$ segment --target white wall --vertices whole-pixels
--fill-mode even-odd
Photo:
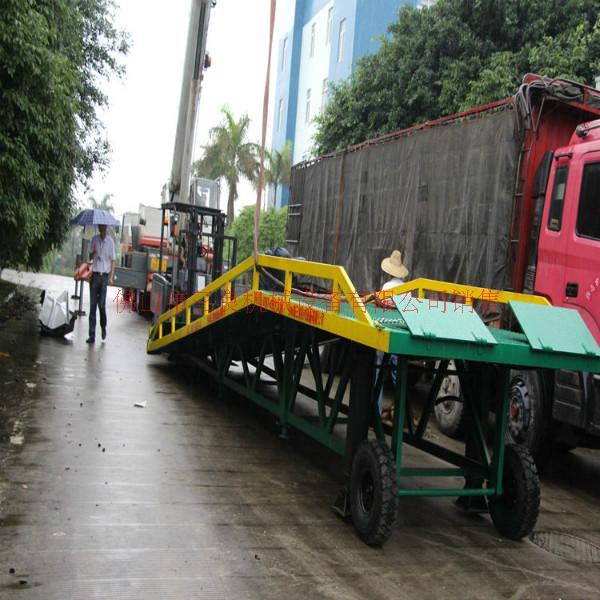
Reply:
[[[330,45],[326,43],[327,16],[329,8],[333,6],[333,2],[329,2],[303,28],[302,35],[301,60],[299,78],[295,142],[293,152],[293,162],[295,163],[310,157],[309,150],[312,145],[312,139],[315,132],[314,117],[321,112],[323,80],[327,78],[329,69]],[[306,98],[308,89],[311,90],[310,122],[306,123]],[[314,55],[310,57],[311,41],[311,33],[313,22],[315,26],[315,42]],[[337,44],[337,32],[333,31],[331,43]]]

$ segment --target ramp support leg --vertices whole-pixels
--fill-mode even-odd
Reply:
[[[282,374],[283,380],[281,385],[280,402],[280,413],[279,418],[281,430],[280,435],[280,439],[288,439],[288,416],[290,409],[290,405],[293,400],[294,395],[295,365],[295,353],[297,326],[295,321],[287,325],[288,329],[285,339],[284,355],[283,360],[283,370]]]
[[[367,438],[373,410],[372,403],[375,380],[376,354],[375,350],[353,343],[349,348],[345,358],[346,361],[351,361],[352,365],[350,380],[350,389],[344,460],[344,477],[346,481],[345,485],[340,491],[332,507],[337,514],[347,520],[351,517],[350,500],[349,492],[353,458],[360,443]]]
[[[404,429],[407,424],[412,435],[413,422],[407,399],[408,389],[408,361],[404,356],[398,357],[397,374],[394,393],[394,425],[392,433],[392,450],[396,466],[396,474],[398,486],[400,479],[402,462],[404,435]]]
[[[459,377],[465,405],[465,456],[487,467],[491,463],[487,447],[487,433],[491,400],[494,396],[495,373],[493,368],[488,365],[477,365],[465,363],[459,363],[462,367],[463,375]],[[468,512],[487,512],[487,502],[483,496],[462,496],[457,499],[457,505]],[[484,477],[470,475],[465,478],[465,489],[479,489],[483,487]]]
[[[372,391],[374,386],[376,357],[375,351],[363,346],[355,345],[350,351],[350,355],[347,359],[353,361],[353,366],[350,383],[350,388],[345,458],[345,475],[349,478],[355,451],[359,444],[368,437],[368,432],[371,420],[371,407]]]
[[[491,484],[496,490],[496,495],[500,495],[503,493],[502,486],[502,477],[504,466],[504,460],[507,426],[508,428],[508,416],[511,382],[510,369],[502,367],[496,388],[495,406],[496,414],[496,422],[494,444],[494,449],[491,472],[492,478]]]

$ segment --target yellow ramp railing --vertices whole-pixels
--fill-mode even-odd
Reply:
[[[389,350],[389,332],[377,325],[368,313],[364,299],[360,297],[344,268],[340,266],[264,255],[258,255],[256,261],[250,257],[198,292],[160,315],[151,328],[147,348],[149,352],[157,351],[198,331],[209,325],[245,308],[255,306],[319,328],[336,335],[385,351]],[[512,300],[548,305],[548,301],[542,297],[425,279],[416,279],[384,292],[379,297],[389,297],[395,294],[415,294],[422,299],[430,291],[466,298],[464,303],[471,304],[473,300],[482,299],[489,302],[506,303]],[[331,294],[324,295],[330,300],[325,309],[321,307],[311,307],[310,303],[291,296],[293,275],[303,275],[331,282]],[[273,292],[260,289],[261,268],[275,269],[284,273],[283,292]],[[234,281],[248,272],[252,272],[252,283],[250,289],[233,297],[232,286]],[[210,296],[220,292],[221,300],[220,305],[210,306]],[[340,306],[345,300],[351,309],[340,314]],[[177,317],[185,312],[185,320]]]
[[[480,300],[495,303],[506,304],[512,300],[542,305],[550,306],[551,304],[547,299],[541,296],[485,288],[422,278],[417,278],[406,283],[387,290],[381,294],[388,298],[394,295],[415,292],[419,298],[425,298],[426,292],[434,292],[452,296],[459,296],[465,298],[465,304],[471,305],[474,300]]]
[[[254,305],[321,328],[332,333],[384,350],[388,347],[389,334],[375,327],[363,300],[354,287],[344,268],[340,266],[262,255],[258,255],[256,262],[250,257],[198,292],[160,315],[150,330],[148,352],[156,351],[250,305]],[[294,275],[302,275],[330,281],[332,287],[331,302],[327,309],[307,307],[306,303],[292,298],[292,281]],[[260,267],[278,270],[284,272],[283,293],[260,290]],[[237,278],[252,271],[252,284],[250,290],[232,297],[232,284]],[[210,297],[217,292],[221,292],[222,301],[220,306],[210,307]],[[339,312],[342,301],[347,301],[351,309],[351,316],[344,316]],[[185,312],[185,325],[177,317]]]

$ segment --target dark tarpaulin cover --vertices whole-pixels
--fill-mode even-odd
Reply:
[[[293,256],[344,266],[358,290],[364,293],[379,289],[389,277],[381,272],[380,262],[395,249],[401,250],[404,262],[410,270],[409,279],[423,277],[504,290],[510,286],[510,269],[507,265],[516,173],[521,143],[518,112],[506,108],[502,111],[484,114],[477,118],[413,132],[405,136],[297,165],[292,170],[288,215],[288,248]]]

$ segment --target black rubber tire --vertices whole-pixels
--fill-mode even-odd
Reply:
[[[444,402],[438,402],[435,406],[434,410],[439,429],[446,436],[456,439],[462,439],[464,436],[464,416],[465,412],[464,407],[464,403],[460,400],[453,396],[449,396]]]
[[[552,419],[550,402],[548,402],[546,387],[543,379],[538,371],[511,371],[511,400],[509,404],[509,419],[507,431],[507,441],[527,448],[539,468],[543,466],[549,457],[553,439]],[[523,402],[519,398],[523,393],[528,407],[527,414],[522,417],[522,425],[517,426],[515,420],[511,415],[511,406],[513,402]]]
[[[540,483],[536,465],[527,449],[515,444],[506,444],[505,449],[505,456],[502,483],[504,493],[500,496],[489,496],[488,502],[491,518],[498,532],[502,535],[513,540],[519,540],[529,535],[533,530],[538,518],[540,503]]]
[[[370,546],[381,546],[391,535],[397,512],[397,488],[395,462],[391,452],[385,444],[377,440],[364,440],[358,447],[353,458],[350,485],[350,502],[352,519],[355,530],[360,539]]]

